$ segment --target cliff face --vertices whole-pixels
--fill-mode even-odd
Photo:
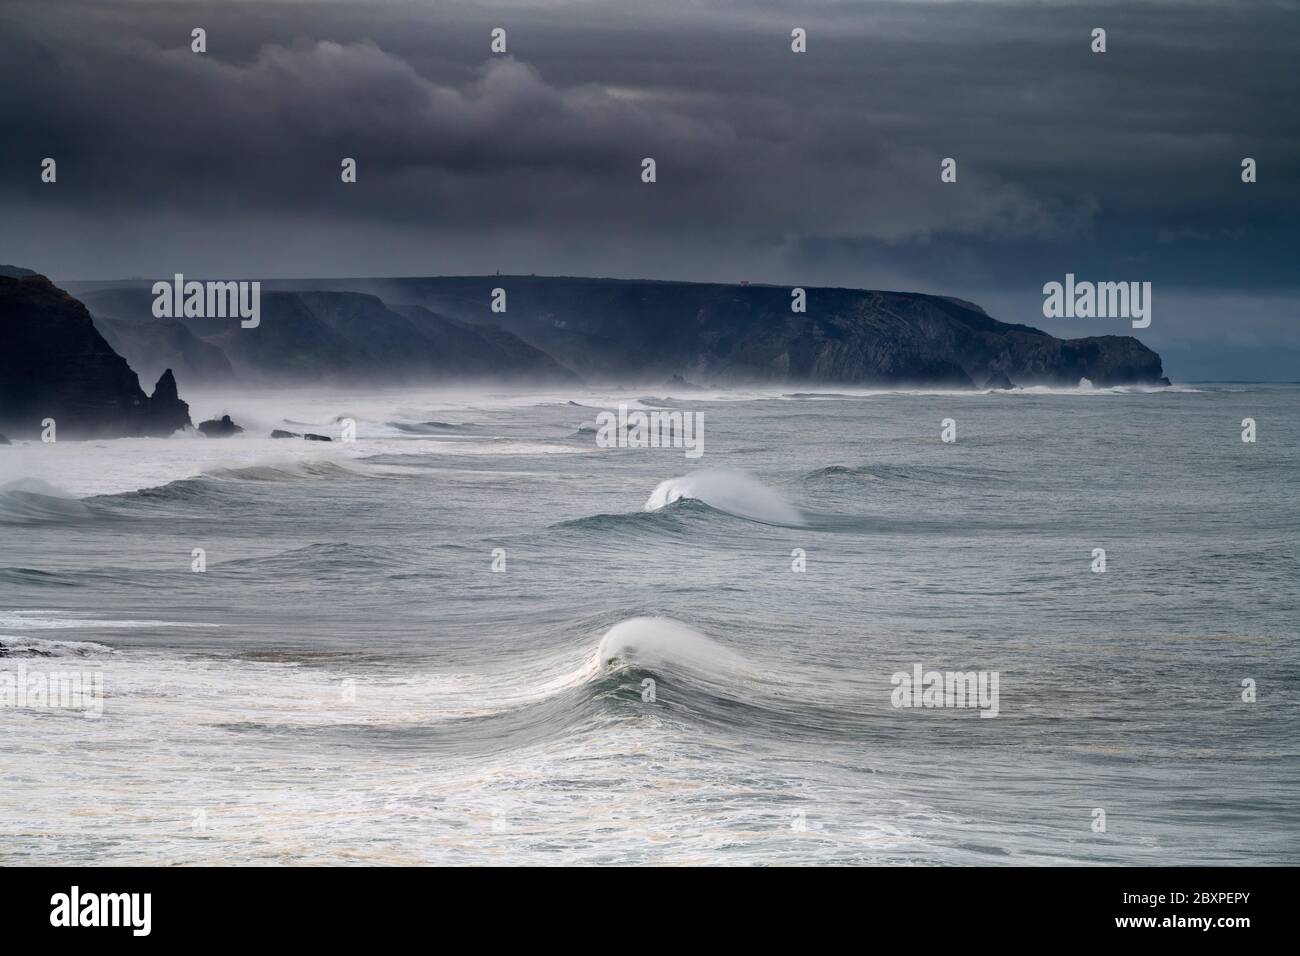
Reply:
[[[527,276],[493,276],[360,280],[295,280],[296,287],[366,290],[390,302],[415,303],[460,321],[496,323],[591,381],[652,380],[680,374],[693,381],[971,387],[1003,373],[1016,384],[1075,385],[1083,376],[1098,384],[1165,384],[1160,356],[1130,336],[1104,336],[1062,340],[1030,327],[999,322],[969,303],[936,295],[808,287],[805,313],[791,312],[791,290],[785,287]],[[507,311],[496,314],[489,309],[494,287],[507,291]]]
[[[531,381],[546,383],[577,382],[577,376],[559,364],[549,355],[495,324],[480,324],[456,321],[419,306],[394,306],[393,310],[411,322],[445,359],[444,372],[480,379],[504,379],[512,382]]]
[[[154,380],[166,370],[173,370],[177,378],[188,387],[201,384],[217,385],[228,384],[235,380],[231,364],[221,349],[195,336],[184,322],[166,318],[143,321],[123,321],[105,318],[91,312],[95,326],[116,353],[124,357],[143,381]]]
[[[792,312],[789,287],[531,276],[485,276],[387,279],[262,280],[262,325],[250,330],[224,320],[186,320],[187,334],[220,349],[241,379],[430,383],[489,377],[513,382],[573,380],[572,372],[593,383],[652,383],[680,376],[693,382],[736,384],[976,387],[988,383],[1074,385],[1085,376],[1097,385],[1165,383],[1160,357],[1132,336],[1110,335],[1061,340],[1035,328],[997,321],[972,304],[943,296],[831,288],[806,288],[806,312]],[[148,284],[120,283],[109,289],[88,287],[84,294],[95,316],[113,320],[112,330],[133,362],[158,361],[163,345],[145,352],[142,341],[159,341],[163,330],[152,328]],[[490,310],[495,288],[506,290],[506,312]]]
[[[166,436],[190,424],[188,406],[180,400],[170,369],[160,379],[151,398],[141,390],[138,377],[97,331],[85,306],[41,275],[14,277],[0,276],[0,431],[14,438],[40,438],[43,418],[55,419],[58,438],[86,438],[132,436]]]
[[[119,287],[85,291],[81,295],[105,337],[137,368],[174,367],[186,383],[226,384],[235,379],[276,383],[306,380],[341,384],[372,383],[433,385],[459,380],[553,383],[577,381],[575,376],[542,351],[499,327],[459,322],[418,307],[393,306],[372,295],[349,291],[265,291],[261,297],[261,324],[246,330],[236,322],[218,319],[153,319],[151,294],[147,288]]]

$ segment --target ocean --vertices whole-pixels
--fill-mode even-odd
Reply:
[[[1225,384],[988,392],[735,390],[375,391],[183,391],[196,420],[227,412],[248,431],[240,437],[24,442],[0,448],[0,676],[75,674],[103,682],[97,707],[12,700],[0,710],[0,862],[12,864],[1300,864],[1300,613],[1300,387]],[[672,448],[599,447],[596,416],[626,407],[702,416],[703,456]],[[996,698],[900,707],[900,676],[975,672]],[[271,428],[333,435],[333,443],[268,439]],[[1242,442],[1244,418],[1256,421],[1256,441]],[[355,422],[356,441],[339,441],[345,419]]]

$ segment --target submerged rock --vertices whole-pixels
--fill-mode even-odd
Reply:
[[[305,440],[312,441],[323,441],[328,442],[333,440],[329,437],[311,433],[307,433],[303,436]]]
[[[220,420],[208,420],[199,424],[198,430],[207,437],[211,438],[222,437],[228,437],[244,432],[243,428],[232,421],[229,415],[223,415]]]

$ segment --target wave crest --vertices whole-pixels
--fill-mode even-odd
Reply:
[[[385,423],[390,427],[407,434],[422,435],[429,435],[460,434],[479,430],[478,426],[468,423],[458,423],[439,421],[405,422],[399,421],[390,421]]]
[[[22,637],[0,636],[0,658],[11,657],[24,657],[55,658],[100,656],[114,653],[113,649],[103,644],[85,641],[61,641]]]
[[[647,511],[656,511],[682,499],[696,499],[719,511],[768,524],[801,527],[807,525],[804,516],[778,493],[745,472],[722,469],[706,469],[661,482],[653,491],[643,507]]]
[[[96,512],[81,500],[66,495],[58,489],[41,480],[32,478],[23,478],[0,485],[0,524],[30,524],[52,522],[87,520],[96,516]]]
[[[598,664],[603,668],[618,666],[657,671],[666,666],[683,666],[701,674],[715,677],[736,675],[748,669],[743,657],[683,623],[667,617],[646,616],[627,619],[611,627],[601,639],[597,653]]]
[[[272,482],[309,479],[348,478],[368,477],[364,472],[332,459],[301,459],[288,461],[269,462],[237,467],[215,468],[205,472],[205,476],[218,479]]]

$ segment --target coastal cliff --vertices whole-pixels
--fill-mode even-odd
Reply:
[[[141,389],[138,376],[99,333],[84,305],[39,274],[15,275],[0,275],[0,430],[11,438],[30,439],[41,437],[44,419],[55,419],[57,437],[78,439],[129,436],[166,436],[191,424],[187,405],[178,396],[175,378],[169,368],[162,373],[151,397]]]

